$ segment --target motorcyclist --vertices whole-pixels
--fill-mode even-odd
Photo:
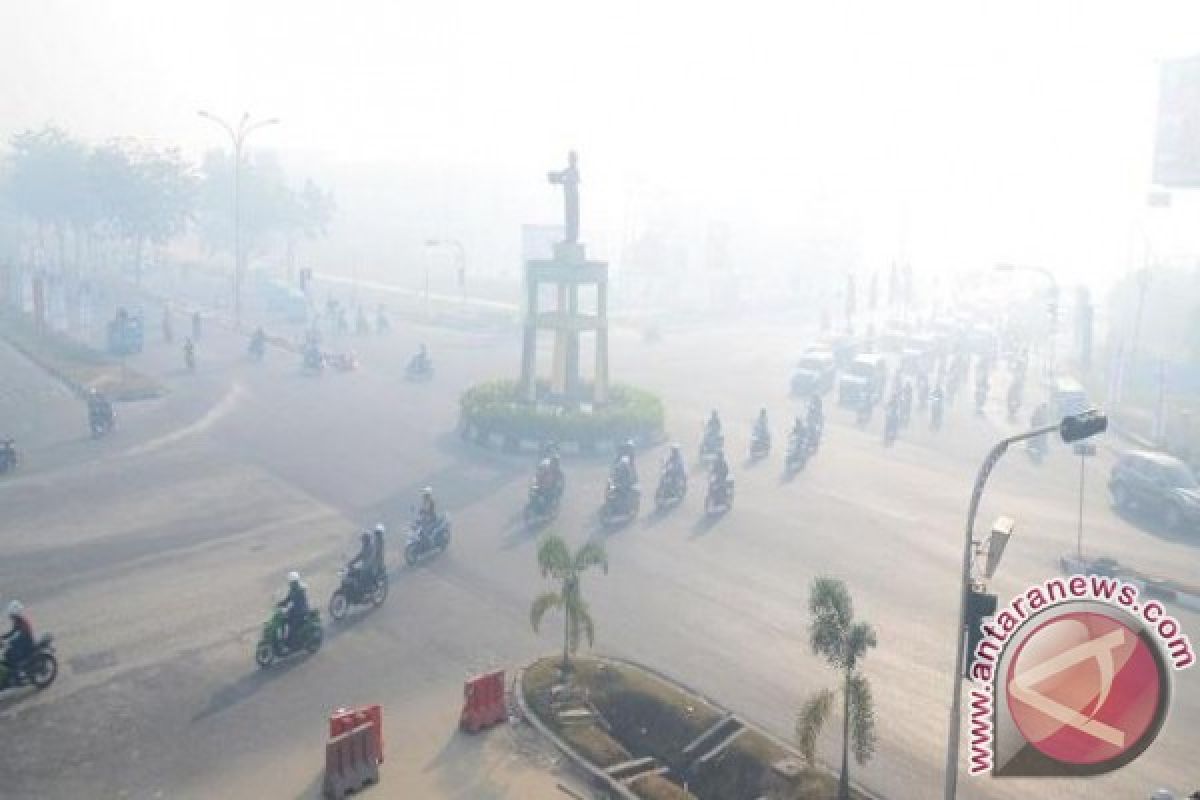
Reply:
[[[794,453],[801,453],[807,449],[810,430],[802,417],[796,416],[792,427],[789,433],[789,454]]]
[[[386,573],[385,552],[384,544],[385,526],[381,523],[377,523],[373,531],[374,538],[373,559],[371,567],[373,573],[377,578],[381,577]]]
[[[423,540],[427,540],[434,528],[438,520],[438,514],[432,488],[426,486],[422,491],[421,503],[417,517],[418,534]]]
[[[420,343],[416,354],[412,357],[411,364],[411,368],[417,371],[424,371],[428,369],[429,365],[429,357],[425,343]]]
[[[723,498],[729,474],[729,467],[723,451],[718,451],[712,465],[710,473],[710,490],[718,492]]]
[[[283,600],[276,605],[285,610],[286,633],[284,638],[290,648],[302,626],[303,622],[308,610],[307,587],[302,584],[300,575],[297,571],[293,571],[288,574],[288,591]]]
[[[718,413],[714,408],[711,413],[706,423],[705,430],[705,442],[710,445],[719,441],[722,433],[722,427]]]
[[[613,466],[611,480],[613,485],[618,493],[622,496],[627,495],[633,488],[636,483],[636,477],[632,463],[627,456],[620,456]]]
[[[266,336],[264,329],[259,325],[252,335],[249,345],[249,350],[252,355],[261,358],[265,352]]]
[[[672,443],[663,466],[665,473],[674,480],[686,477],[686,470],[680,445],[677,443]]]
[[[370,570],[375,560],[374,551],[374,546],[371,534],[365,531],[360,534],[360,545],[358,553],[347,563],[347,569],[350,576],[356,580],[361,580]]]
[[[195,347],[192,337],[186,338],[183,346],[186,366],[189,370],[194,369],[195,361]]]
[[[755,439],[762,440],[769,440],[770,437],[767,410],[762,407],[756,420],[752,435]]]
[[[32,627],[24,613],[24,609],[20,601],[14,600],[9,603],[7,611],[12,628],[0,637],[7,645],[3,657],[3,664],[6,669],[6,679],[11,680],[15,670],[33,654],[34,648],[34,639]]]
[[[538,490],[548,499],[555,501],[561,496],[563,481],[560,459],[557,453],[552,453],[542,458],[538,465],[535,477],[535,483]]]
[[[110,401],[100,392],[95,388],[89,388],[87,402],[88,402],[89,420],[90,425],[94,426],[98,423],[107,426],[112,421],[112,407]]]
[[[931,407],[930,411],[931,417],[931,424],[935,427],[940,427],[944,409],[944,390],[939,383],[930,393],[930,401]]]
[[[809,399],[807,413],[807,425],[818,429],[823,428],[824,419],[822,398],[817,394],[812,394]]]
[[[615,470],[622,459],[626,460],[631,474],[631,483],[638,483],[638,476],[635,457],[636,451],[635,445],[632,439],[627,439],[618,449],[616,457],[614,461],[614,468]]]

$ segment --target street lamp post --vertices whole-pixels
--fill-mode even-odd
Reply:
[[[224,120],[204,110],[199,110],[198,115],[219,125],[230,137],[234,158],[234,172],[233,176],[234,190],[234,263],[233,296],[235,328],[241,328],[241,292],[244,269],[241,241],[240,187],[243,145],[248,136],[254,131],[266,126],[278,124],[278,118],[272,118],[251,123],[248,112],[243,114],[236,129]]]
[[[1012,444],[1042,436],[1057,431],[1065,442],[1072,443],[1104,431],[1107,426],[1107,418],[1093,409],[1080,414],[1063,418],[1060,423],[1037,428],[1002,439],[990,450],[977,475],[968,509],[960,574],[961,586],[957,619],[956,651],[945,766],[944,800],[955,800],[956,793],[959,741],[961,722],[961,696],[967,633],[966,626],[966,610],[970,585],[970,573],[974,539],[973,534],[975,519],[987,480],[996,464]]]
[[[995,265],[996,271],[1005,272],[1023,271],[1036,273],[1042,276],[1049,282],[1051,293],[1051,300],[1052,308],[1048,308],[1047,312],[1050,319],[1050,328],[1047,343],[1049,354],[1046,364],[1046,370],[1051,379],[1054,375],[1054,366],[1056,354],[1056,336],[1058,317],[1059,287],[1056,279],[1052,272],[1045,268],[1036,266],[1018,265],[1007,263],[1000,263]]]

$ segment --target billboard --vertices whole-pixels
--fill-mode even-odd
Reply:
[[[1181,188],[1200,188],[1200,55],[1191,58],[1164,61],[1161,68],[1158,116],[1154,157],[1153,182],[1159,186]]]

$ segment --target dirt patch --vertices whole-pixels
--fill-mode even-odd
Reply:
[[[724,734],[713,736],[697,747],[687,748],[730,714],[661,678],[630,665],[591,659],[575,659],[569,685],[561,685],[558,659],[542,659],[526,670],[522,687],[530,710],[589,761],[602,769],[634,759],[653,757],[657,766],[667,768],[662,774],[647,774],[628,782],[629,789],[645,800],[733,800],[767,798],[774,800],[812,800],[836,796],[836,778],[824,770],[801,765],[796,752],[734,719],[730,730],[739,731],[726,744]],[[572,718],[562,714],[565,709],[587,709],[592,715]],[[852,790],[852,798],[864,797]]]

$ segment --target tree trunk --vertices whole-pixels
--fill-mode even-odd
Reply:
[[[843,747],[841,772],[839,780],[838,796],[839,800],[849,800],[849,761],[848,756],[850,724],[850,697],[849,684],[850,674],[848,670],[844,679],[843,693],[844,700],[843,719]]]
[[[569,669],[569,635],[570,613],[569,605],[565,601],[567,600],[565,587],[564,585],[563,596],[564,602],[563,606],[564,620],[564,653],[562,670],[565,676]]]

